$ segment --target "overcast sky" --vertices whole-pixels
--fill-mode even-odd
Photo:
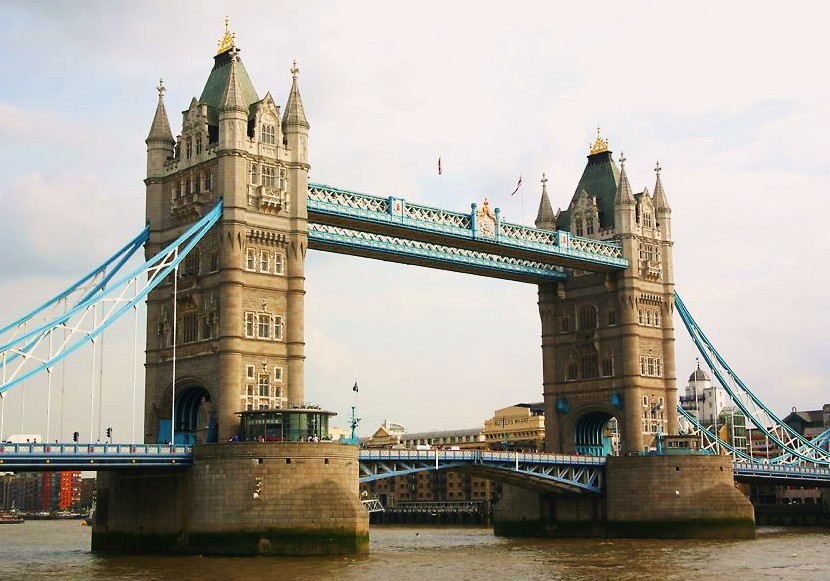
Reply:
[[[545,171],[553,206],[568,207],[599,123],[617,159],[624,150],[633,189],[653,188],[657,160],[672,212],[677,290],[703,328],[747,384],[780,415],[792,408],[816,409],[830,400],[826,309],[830,167],[824,142],[830,133],[830,78],[825,37],[830,10],[825,2],[430,2],[7,2],[0,28],[6,49],[0,87],[0,324],[10,322],[102,261],[144,226],[145,140],[157,101],[156,86],[163,76],[173,133],[180,132],[181,112],[202,92],[228,13],[244,63],[261,98],[269,91],[283,107],[290,87],[291,61],[298,60],[302,96],[310,125],[311,180],[344,188],[462,211],[487,196],[509,222],[533,223]],[[359,434],[369,435],[387,418],[413,431],[478,427],[500,406],[542,400],[540,333],[535,286],[311,251],[306,266],[306,398],[340,414],[334,423],[345,425],[358,379]],[[131,439],[132,327],[105,337],[104,426],[114,426],[117,441]],[[67,368],[64,411],[52,410],[52,437],[62,416],[64,440],[74,429],[89,430],[89,353]],[[5,433],[44,433],[43,385],[31,381],[23,412],[20,388],[6,398]],[[678,385],[682,389],[695,364],[695,353],[676,319]],[[514,197],[509,196],[520,174],[524,185]]]

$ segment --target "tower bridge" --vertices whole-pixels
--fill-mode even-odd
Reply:
[[[676,535],[752,535],[752,507],[734,488],[733,477],[783,477],[778,468],[738,464],[720,455],[643,455],[657,448],[661,436],[679,434],[673,319],[676,309],[703,350],[711,347],[674,292],[671,211],[658,164],[652,191],[632,189],[622,155],[618,166],[607,141],[598,134],[567,208],[554,212],[544,178],[535,227],[509,223],[485,200],[463,213],[420,205],[399,196],[375,196],[310,182],[310,126],[299,92],[299,69],[294,63],[286,106],[281,110],[269,91],[261,99],[243,64],[234,38],[227,29],[201,93],[183,112],[180,134],[173,138],[161,84],[147,140],[146,231],[98,269],[42,308],[1,329],[2,393],[54,365],[146,299],[144,446],[17,448],[4,457],[7,466],[60,466],[59,459],[113,469],[99,478],[99,516],[92,534],[94,549],[214,553],[359,552],[368,548],[368,517],[358,498],[358,479],[426,469],[471,468],[511,481],[497,511],[497,531],[506,534],[636,534],[670,527]],[[305,405],[305,259],[308,249],[333,252],[530,283],[538,286],[547,454],[535,456],[437,453],[430,457],[361,454],[356,447],[325,443],[310,445],[284,438],[286,425],[302,437],[325,429],[328,413]],[[815,464],[791,475],[822,480],[828,461],[811,443],[773,434],[794,458]],[[257,410],[264,410],[280,429],[271,436],[279,442],[231,442]],[[125,276],[115,274],[142,243],[147,263]],[[619,427],[621,456],[603,457],[611,451],[606,428],[613,418]],[[724,368],[718,379],[737,378],[716,353],[706,362]],[[769,414],[755,425],[772,426]],[[714,437],[697,425],[701,438]]]

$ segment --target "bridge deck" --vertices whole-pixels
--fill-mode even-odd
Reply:
[[[0,447],[0,471],[102,470],[143,468],[152,467],[177,468],[189,467],[192,463],[192,451],[190,447],[181,445],[109,444],[46,443],[28,444],[18,444],[2,443]]]

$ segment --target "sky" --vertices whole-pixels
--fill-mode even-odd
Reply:
[[[830,84],[824,39],[830,8],[823,2],[657,2],[417,2],[94,2],[5,2],[0,32],[7,48],[0,92],[0,326],[14,320],[103,261],[144,226],[145,139],[156,107],[159,77],[165,79],[165,102],[175,135],[191,98],[201,93],[228,15],[243,62],[261,98],[269,91],[284,106],[290,86],[292,61],[298,62],[300,90],[310,125],[311,181],[463,211],[487,197],[509,222],[533,224],[545,172],[553,208],[568,206],[599,124],[617,160],[622,151],[634,191],[654,188],[656,161],[671,206],[677,290],[703,329],[748,386],[782,417],[794,408],[817,409],[830,400],[826,331],[830,319],[821,304],[828,282],[830,163],[823,144],[830,132]],[[500,407],[542,400],[540,332],[536,286],[312,251],[306,263],[306,398],[338,414],[333,424],[344,426],[354,404],[361,419],[358,434],[369,435],[386,419],[403,424],[409,432],[478,427]],[[89,353],[63,369],[62,396],[52,395],[51,438],[69,439],[72,431],[112,425],[116,441],[130,441],[133,431],[133,328],[126,324],[105,336],[101,418],[90,395]],[[4,433],[46,433],[44,381],[34,381],[8,395],[3,405]],[[682,389],[695,366],[695,352],[676,319],[678,386]],[[144,402],[141,372],[136,399]],[[520,175],[523,187],[510,196]]]

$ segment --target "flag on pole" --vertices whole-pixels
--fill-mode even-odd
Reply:
[[[438,174],[440,175],[442,174],[442,170],[441,159],[439,156],[438,161]]]
[[[359,391],[357,382],[355,382],[353,387],[353,391],[356,392],[358,392]]]
[[[520,174],[516,187],[512,193],[511,192],[511,196],[515,195],[519,189],[522,184],[522,178]]]

